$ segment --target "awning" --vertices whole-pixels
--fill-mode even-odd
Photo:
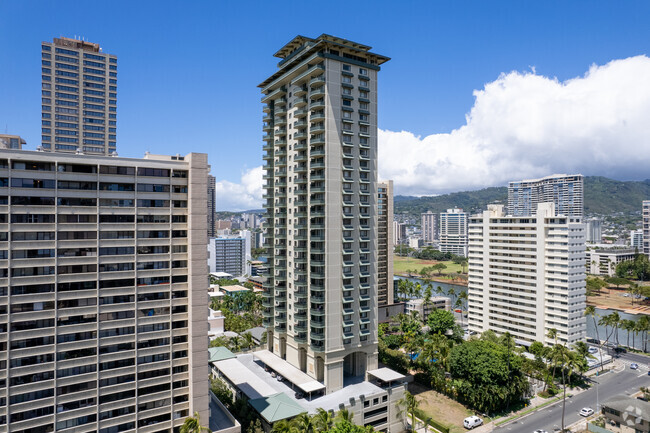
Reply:
[[[405,376],[391,369],[385,367],[373,370],[368,370],[367,373],[372,376],[376,378],[385,382],[397,381],[398,380],[404,380]]]
[[[323,384],[317,381],[289,363],[268,350],[261,350],[253,353],[254,357],[260,360],[267,366],[279,374],[306,393],[309,393],[321,390],[325,388]]]

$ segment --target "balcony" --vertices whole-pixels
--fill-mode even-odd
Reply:
[[[308,90],[307,86],[303,85],[304,86],[300,86],[297,90],[294,91],[294,95],[297,96],[301,96],[306,94]]]
[[[306,116],[308,114],[309,110],[306,108],[300,108],[296,110],[295,110],[294,114],[293,114],[295,118],[302,118]]]
[[[275,98],[274,103],[276,107],[286,105],[287,101],[287,99],[286,97],[282,97],[277,99],[276,100]]]
[[[295,335],[294,334],[294,338],[295,342],[300,343],[306,343],[307,341],[307,333],[305,332],[303,333],[299,333]],[[297,330],[298,327],[294,328]]]
[[[310,144],[315,145],[325,144],[325,138],[323,134],[320,135],[315,137],[312,137],[310,140]]]
[[[325,101],[324,99],[320,99],[318,100],[313,101],[309,104],[309,108],[313,110],[325,109]]]
[[[298,132],[293,135],[294,140],[295,139],[298,140],[302,139],[306,139],[308,136],[309,135],[305,132]]]
[[[317,352],[323,352],[325,349],[324,343],[322,341],[318,341],[314,339],[312,339],[311,342],[310,347],[312,351]]]
[[[296,107],[301,107],[305,106],[308,102],[307,98],[305,97],[294,98],[293,105]]]
[[[274,122],[276,126],[280,126],[288,124],[285,116],[274,117]]]
[[[319,124],[315,124],[310,127],[310,133],[314,134],[316,133],[323,132],[325,131],[325,127],[323,123],[317,123]]]
[[[273,99],[283,95],[286,93],[286,88],[287,87],[283,86],[277,89],[273,91],[272,91],[261,98],[261,103],[266,103]]]
[[[319,76],[311,78],[309,83],[311,87],[323,86],[325,84],[325,80],[326,81],[324,76]]]
[[[316,112],[318,113],[312,113],[310,117],[310,120],[313,121],[321,119],[325,119],[325,114],[321,112]]]
[[[325,96],[325,88],[323,87],[319,87],[321,88],[312,89],[309,94],[310,99],[318,98],[319,97]]]

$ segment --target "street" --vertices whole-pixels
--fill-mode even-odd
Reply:
[[[618,359],[625,364],[625,369],[618,372],[610,372],[598,377],[592,378],[599,384],[595,384],[588,390],[566,399],[565,426],[568,426],[584,418],[577,413],[584,407],[589,407],[598,412],[596,405],[620,395],[628,396],[637,391],[643,386],[650,386],[650,376],[647,375],[650,358],[642,355],[624,354]],[[561,429],[562,403],[561,401],[550,405],[503,426],[494,428],[494,432],[511,433],[532,433],[537,429],[545,430],[551,433],[556,429]],[[631,370],[628,365],[634,362],[639,364],[639,370]]]

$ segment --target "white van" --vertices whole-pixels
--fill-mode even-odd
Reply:
[[[471,416],[463,420],[465,421],[463,423],[463,424],[466,429],[471,429],[479,426],[483,424],[483,420],[477,416]]]

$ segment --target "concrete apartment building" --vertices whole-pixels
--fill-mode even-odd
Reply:
[[[378,249],[377,253],[378,269],[377,291],[378,297],[378,306],[382,306],[394,303],[394,289],[393,278],[394,274],[393,265],[393,252],[394,248],[393,239],[393,219],[394,215],[393,200],[393,180],[387,181],[378,183],[378,198],[377,202],[378,206],[377,216],[378,220]]]
[[[634,249],[641,253],[643,252],[643,229],[638,229],[640,230],[631,230],[630,233],[630,246]]]
[[[426,304],[424,299],[421,298],[408,300],[405,305],[405,310],[406,314],[410,314],[413,312],[417,312],[421,321],[426,323],[430,314],[437,309],[443,309],[449,311],[451,310],[451,299],[444,296],[439,296],[435,297],[431,297],[429,304]]]
[[[207,198],[207,215],[208,223],[207,227],[208,231],[208,237],[211,238],[216,237],[215,221],[216,203],[216,179],[213,175],[208,175]]]
[[[564,215],[568,217],[584,217],[584,197],[583,176],[579,174],[574,175],[556,174],[541,178],[510,182],[508,189],[508,214],[515,216],[530,216],[535,214],[538,204],[550,202],[555,203],[555,211],[557,215]]]
[[[251,267],[247,263],[247,256],[250,256],[250,239],[247,241],[246,237],[236,236],[227,236],[229,237],[210,238],[208,241],[208,264],[210,273],[224,272],[235,277],[240,277],[251,273],[246,271]]]
[[[600,243],[602,239],[602,220],[595,218],[591,218],[586,221],[586,241],[592,243]]]
[[[445,212],[440,213],[439,228],[439,250],[442,252],[448,252],[460,256],[467,257],[468,233],[468,214],[461,209],[456,208],[449,209]]]
[[[587,268],[592,275],[615,276],[616,266],[621,262],[634,260],[635,254],[635,249],[631,249],[627,248],[623,249],[603,249],[587,251],[586,254],[586,262]]]
[[[430,211],[421,214],[421,224],[422,238],[425,243],[430,244],[434,243],[438,238],[438,228],[437,219],[438,215]]]
[[[0,134],[0,149],[4,149],[21,150],[22,146],[26,144],[26,141],[21,137],[17,135]]]
[[[650,258],[650,200],[643,200],[643,249],[638,251],[641,252]]]
[[[407,239],[407,225],[404,223],[400,223],[397,221],[393,221],[393,239],[394,245],[399,245],[404,243]]]
[[[63,37],[42,43],[42,127],[41,147],[44,151],[48,151],[102,155],[109,155],[116,151],[117,105],[117,57],[103,52],[99,44]]]
[[[470,330],[480,332],[491,330],[499,334],[510,332],[522,345],[534,342],[555,343],[546,337],[551,328],[558,329],[558,342],[571,344],[585,339],[586,327],[584,313],[586,297],[585,266],[585,228],[579,218],[556,215],[554,203],[539,204],[536,216],[507,216],[502,205],[489,205],[487,211],[470,217],[469,232],[468,322]]]
[[[204,419],[208,420],[207,349],[207,303],[206,228],[207,154],[190,154],[184,157],[150,155],[139,159],[40,152],[0,150],[0,359],[0,432],[25,433],[58,432],[171,432],[195,411]]]
[[[267,221],[265,237],[269,258],[269,270],[263,303],[269,350],[325,386],[327,394],[343,388],[345,377],[363,375],[367,370],[377,368],[378,358],[377,338],[378,257],[377,196],[377,81],[379,68],[388,58],[371,52],[369,46],[324,34],[316,38],[297,36],[274,54],[280,59],[277,71],[260,84],[264,115],[265,204]]]

